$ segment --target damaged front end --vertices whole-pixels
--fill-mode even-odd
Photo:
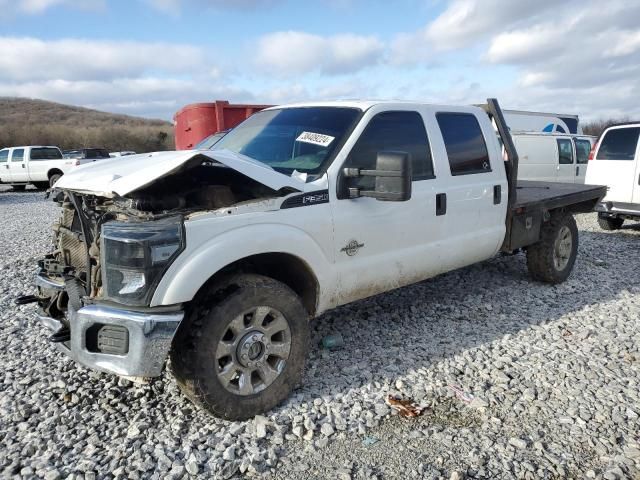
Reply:
[[[40,321],[53,332],[50,338],[63,351],[81,364],[100,370],[125,376],[150,377],[160,375],[174,335],[183,317],[182,305],[150,308],[151,298],[164,273],[186,247],[184,219],[195,213],[220,209],[285,195],[290,189],[278,191],[205,157],[184,164],[171,172],[122,196],[114,193],[109,196],[70,189],[62,189],[61,215],[53,227],[54,250],[39,262],[39,272],[36,279]]]

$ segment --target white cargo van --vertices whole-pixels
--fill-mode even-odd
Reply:
[[[640,220],[640,155],[638,141],[640,134],[640,123],[629,123],[631,124],[618,125],[607,128],[600,138],[590,157],[586,179],[586,184],[606,184],[608,188],[608,193],[596,209],[599,213],[599,225],[606,230],[615,230],[621,227],[625,219]]]
[[[512,133],[513,140],[520,159],[518,175],[518,179],[571,183],[585,183],[585,178],[590,150],[595,142],[595,137],[580,135],[563,135],[539,133]]]

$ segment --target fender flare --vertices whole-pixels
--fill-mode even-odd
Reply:
[[[331,282],[330,273],[331,260],[327,258],[321,247],[309,234],[299,228],[278,224],[263,223],[256,225],[238,227],[216,236],[198,246],[193,250],[186,249],[169,268],[163,276],[154,293],[150,306],[170,305],[182,303],[192,300],[201,287],[214,275],[225,267],[245,258],[260,254],[279,253],[292,255],[306,264],[318,282],[318,312],[323,308],[321,298],[327,294],[327,288],[336,282]]]

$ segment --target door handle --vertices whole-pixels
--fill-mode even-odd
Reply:
[[[638,181],[638,185],[640,185],[640,176],[639,174]]]
[[[494,205],[497,205],[501,203],[501,185],[496,185],[493,187],[494,195],[493,201]]]
[[[446,193],[441,193],[436,195],[436,216],[437,216],[446,215],[447,205]]]
[[[579,176],[579,166],[576,166],[576,176]]]
[[[22,168],[25,168],[25,164],[21,164]]]

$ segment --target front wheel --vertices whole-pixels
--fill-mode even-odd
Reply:
[[[54,186],[56,182],[60,179],[62,175],[58,174],[53,174],[49,179],[49,186],[52,187]]]
[[[532,277],[536,280],[554,284],[564,282],[571,273],[577,256],[578,244],[578,232],[575,220],[571,214],[565,213],[556,213],[551,216],[551,220],[542,225],[540,241],[527,249],[527,266]]]
[[[598,215],[598,223],[600,227],[604,230],[609,231],[617,230],[621,228],[624,222],[623,218]]]
[[[308,315],[299,298],[289,287],[268,277],[245,274],[232,278],[207,298],[195,302],[176,335],[171,352],[172,371],[181,390],[195,403],[205,408],[215,415],[230,420],[246,419],[269,410],[284,400],[301,380],[309,341]]]

